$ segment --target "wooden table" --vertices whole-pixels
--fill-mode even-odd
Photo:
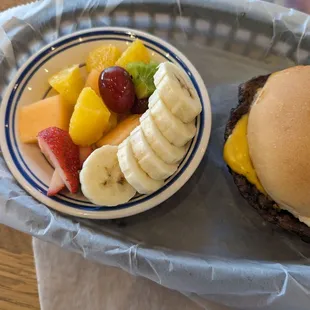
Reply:
[[[31,2],[31,0],[1,0],[0,3],[0,11],[6,10],[7,9],[11,7],[17,6],[23,4],[25,4]]]
[[[31,241],[31,237],[22,233],[16,231],[2,225],[0,225],[0,310],[19,310],[40,309],[38,298],[37,285]]]
[[[38,296],[37,285],[31,241],[31,237],[6,227],[0,224],[0,310],[25,310],[29,309],[36,310],[40,309]],[[10,8],[10,7],[31,2],[28,0],[0,0],[0,11]]]

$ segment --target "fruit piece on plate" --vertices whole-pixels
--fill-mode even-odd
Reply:
[[[99,86],[98,82],[99,83],[100,72],[96,70],[92,70],[89,74],[86,81],[85,86],[86,87],[90,87],[95,91],[98,96],[100,96]]]
[[[128,47],[123,53],[116,63],[116,66],[120,66],[121,67],[126,68],[127,65],[132,62],[138,62],[149,63],[150,61],[150,55],[148,50],[145,46],[141,40],[137,39],[135,41],[131,43]]]
[[[142,130],[141,125],[136,128],[131,132],[130,137],[130,141],[134,155],[138,162],[140,166],[152,179],[159,180],[164,180],[173,175],[177,168],[177,164],[168,164],[163,161],[153,150],[150,146],[146,139]]]
[[[89,87],[83,89],[79,97],[70,121],[69,130],[70,135],[74,143],[80,146],[90,146],[101,138],[108,125],[110,113],[108,109],[105,105],[101,98]]]
[[[54,196],[58,193],[65,188],[65,184],[60,175],[60,174],[57,169],[55,169],[53,174],[52,177],[47,194],[48,197]]]
[[[155,180],[148,176],[142,169],[139,165],[134,155],[130,141],[130,138],[127,138],[119,145],[117,155],[120,167],[128,183],[132,185],[140,194],[150,194],[154,192],[164,185],[164,181],[160,180]]]
[[[184,156],[186,152],[186,147],[179,147],[175,146],[168,141],[163,135],[158,128],[155,123],[152,116],[148,110],[140,118],[141,127],[147,141],[156,154],[165,162],[169,164],[174,164],[179,162]]]
[[[37,136],[39,132],[46,128],[54,126],[64,130],[68,130],[69,126],[69,122],[73,111],[72,105],[66,101],[59,95],[57,95],[37,102],[20,108],[18,117],[19,119],[18,123],[19,129],[19,137],[23,143],[37,143]]]
[[[82,169],[83,164],[93,151],[93,148],[91,146],[88,146],[84,147],[79,147],[80,166]]]
[[[96,70],[92,70],[89,74],[85,84],[85,87],[90,87],[95,91],[98,96],[100,96],[99,85],[98,86],[99,82],[100,72],[99,72]],[[116,127],[118,120],[118,115],[115,113],[111,111],[110,112],[111,114],[109,120],[109,124],[105,132],[107,132]]]
[[[115,112],[110,111],[111,114],[109,120],[108,125],[104,133],[105,134],[107,133],[116,127],[118,123],[118,114],[114,113]]]
[[[155,90],[155,86],[153,78],[157,70],[158,64],[154,63],[146,64],[142,62],[132,62],[134,63],[129,63],[126,67],[126,69],[131,76],[132,76],[136,94],[137,98],[140,99],[146,98],[150,97]]]
[[[58,172],[62,180],[71,193],[76,193],[79,188],[79,172],[80,164],[79,151],[79,147],[74,144],[68,132],[63,130],[56,127],[50,127],[45,129],[38,134],[38,143],[42,153],[47,157],[54,167]]]
[[[134,85],[132,81],[131,77],[128,72],[124,69],[115,65],[114,67],[110,67],[102,71],[99,80],[99,89],[101,96],[108,107],[112,111],[116,113],[125,113],[129,112],[134,103],[135,99],[135,92]]]
[[[79,95],[83,88],[85,83],[83,79],[78,65],[73,65],[55,74],[49,78],[49,84],[62,96],[69,102],[74,105],[75,105]]]
[[[169,109],[169,110],[183,122],[188,123],[194,120],[196,116],[200,114],[202,107],[199,97],[190,79],[185,72],[174,64],[169,62],[165,62],[160,64],[157,71],[154,76],[154,81],[158,94]]]
[[[149,99],[150,112],[157,127],[170,143],[174,145],[179,147],[183,146],[194,137],[196,132],[196,128],[194,122],[189,123],[185,124],[170,111],[161,99],[160,99],[156,90],[153,94]]]
[[[89,53],[86,63],[86,67],[88,71],[89,72],[94,69],[100,72],[105,69],[109,67],[114,66],[116,62],[120,57],[122,53],[117,47],[111,44],[107,44],[109,45],[103,45],[95,49]]]
[[[92,153],[85,162],[80,173],[81,188],[84,195],[94,204],[106,206],[114,206],[128,202],[136,194],[136,190],[127,182],[121,170],[118,162],[117,153],[118,148],[115,146],[103,146]]]
[[[131,131],[139,125],[139,119],[141,115],[130,115],[119,123],[118,122],[117,126],[105,135],[96,144],[97,147],[100,147],[104,145],[112,145],[116,146],[120,144],[122,142],[130,135]]]
[[[140,99],[136,98],[135,102],[132,108],[131,109],[131,113],[134,114],[142,114],[148,110],[148,98],[142,99]]]

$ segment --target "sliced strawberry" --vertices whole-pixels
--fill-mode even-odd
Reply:
[[[79,147],[74,144],[68,132],[63,130],[56,127],[52,127],[45,129],[38,134],[38,140],[39,146],[42,152],[48,159],[59,173],[62,180],[71,193],[76,193],[79,188],[79,170],[80,166],[79,151]]]
[[[86,146],[88,147],[81,147],[79,148],[80,156],[80,168],[82,168],[83,164],[89,156],[93,151],[93,148],[90,146]]]
[[[47,194],[49,196],[54,196],[59,192],[65,188],[65,184],[62,179],[57,169],[55,169],[49,187]]]

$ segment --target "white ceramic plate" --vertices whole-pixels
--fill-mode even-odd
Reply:
[[[18,72],[15,78],[10,84],[2,103],[0,124],[1,128],[1,148],[7,164],[12,173],[17,180],[30,194],[41,202],[54,209],[64,213],[80,217],[96,219],[108,219],[125,217],[139,213],[158,205],[170,197],[184,185],[197,168],[207,148],[211,129],[211,111],[208,93],[198,72],[182,53],[164,41],[146,33],[130,29],[106,27],[77,32],[61,39],[45,47],[27,61]],[[197,132],[184,159],[181,163],[176,173],[166,181],[164,186],[156,192],[150,195],[139,195],[127,203],[114,207],[98,206],[91,203],[81,194],[73,195],[65,191],[54,197],[47,197],[46,195],[53,171],[36,145],[28,145],[21,143],[18,136],[17,117],[19,107],[33,103],[50,95],[51,91],[48,82],[48,77],[69,65],[79,63],[82,68],[89,51],[104,43],[112,43],[125,50],[127,45],[137,38],[141,39],[150,51],[153,59],[160,62],[169,61],[176,63],[189,75],[199,95],[203,109],[201,115],[196,119]]]

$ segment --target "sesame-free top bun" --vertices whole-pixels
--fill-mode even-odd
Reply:
[[[248,181],[248,179],[244,176],[235,172],[228,166],[228,169],[231,174],[236,185],[240,193],[251,206],[261,215],[263,219],[285,230],[299,235],[302,240],[310,243],[310,227],[301,221],[290,212],[279,208],[277,203],[268,195],[266,195],[257,189],[257,187]],[[238,96],[238,105],[231,110],[230,116],[226,125],[224,137],[225,143],[233,132],[236,125],[241,118],[250,111],[254,99],[263,87],[271,75],[261,76],[255,77],[239,85]]]
[[[298,217],[310,217],[310,66],[297,66],[272,74],[268,79],[258,97],[251,107],[248,122],[248,141],[251,159],[257,174],[264,188],[268,194],[281,208],[286,209]]]

